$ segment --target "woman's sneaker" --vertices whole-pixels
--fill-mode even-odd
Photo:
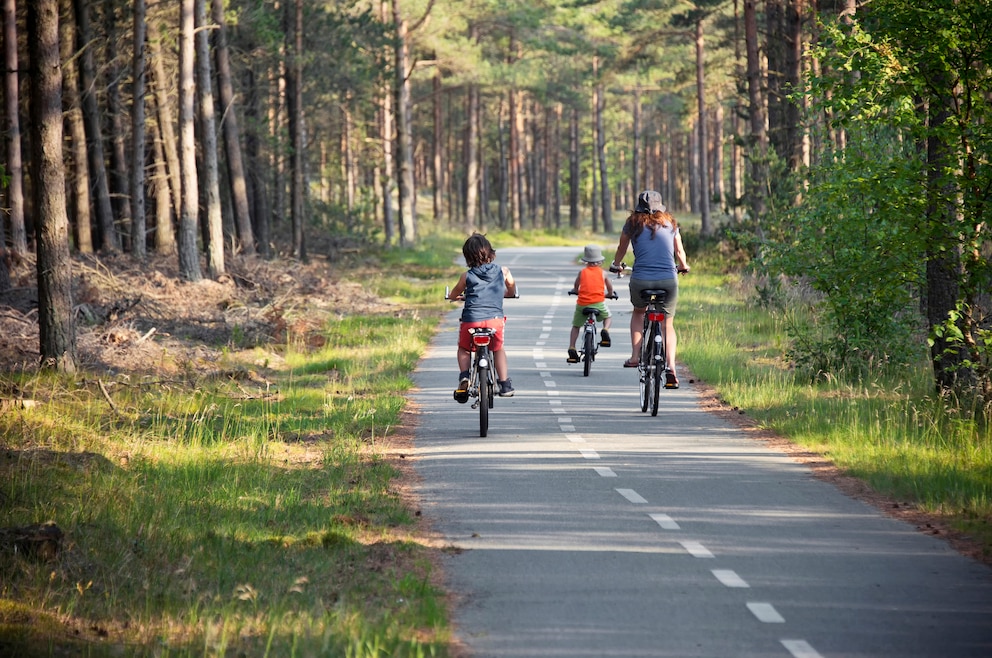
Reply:
[[[453,396],[456,401],[463,404],[467,402],[469,397],[469,393],[468,389],[470,384],[470,379],[467,372],[461,374],[458,386],[455,390]]]
[[[511,380],[507,378],[507,380],[498,381],[500,389],[498,393],[499,397],[512,397],[516,390],[512,387]]]

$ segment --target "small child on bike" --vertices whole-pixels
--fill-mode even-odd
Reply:
[[[457,359],[459,370],[459,383],[454,392],[454,399],[460,403],[467,402],[469,395],[471,356],[474,349],[468,328],[481,327],[490,327],[495,329],[491,347],[499,387],[498,396],[510,397],[515,393],[508,374],[507,358],[503,346],[503,332],[506,319],[503,310],[503,298],[516,296],[516,284],[509,269],[493,263],[496,253],[486,236],[475,232],[463,244],[463,255],[469,268],[449,292],[448,300],[464,299],[457,350]]]
[[[584,307],[593,307],[597,309],[596,319],[603,322],[600,347],[611,347],[611,340],[608,330],[611,325],[611,314],[604,301],[607,296],[615,298],[613,286],[606,272],[601,266],[604,260],[601,248],[595,245],[586,245],[582,259],[585,264],[577,276],[573,285],[573,290],[578,296],[572,322],[567,360],[568,363],[579,363],[579,356],[576,350],[576,343],[580,329],[585,321]]]

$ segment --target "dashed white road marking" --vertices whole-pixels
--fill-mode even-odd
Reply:
[[[561,431],[566,432],[575,432],[576,430],[575,426],[570,424],[562,424],[560,427]]]
[[[594,450],[590,449],[580,449],[580,452],[584,458],[592,460],[600,458],[599,454]]]
[[[816,651],[809,643],[803,640],[795,639],[782,639],[781,643],[790,653],[795,658],[822,658],[821,654]]]
[[[546,362],[536,362],[534,366],[540,369],[541,368],[546,368],[548,367]],[[542,375],[543,377],[543,372]]]
[[[545,380],[544,383],[546,387],[552,388],[557,387],[557,383],[555,381],[551,380]]]
[[[715,569],[711,571],[715,577],[725,586],[731,588],[749,588],[748,583],[741,578],[737,573],[732,570],[720,569]]]
[[[770,603],[760,602],[750,602],[745,605],[758,620],[764,623],[784,623],[785,619],[780,615]]]
[[[653,513],[649,515],[662,529],[671,530],[679,530],[680,527],[669,515],[661,513]]]
[[[546,392],[548,396],[559,396],[559,391],[555,390],[548,390]]]
[[[549,371],[541,371],[539,375],[543,378],[551,378],[553,374]]]
[[[611,468],[607,467],[594,467],[594,470],[602,477],[617,477],[617,475]]]
[[[698,541],[681,541],[679,542],[688,553],[697,558],[714,558],[715,556]]]
[[[564,416],[559,418],[558,417],[558,422],[561,423],[571,423],[572,421],[571,417]]]
[[[638,494],[633,489],[625,488],[616,488],[615,490],[621,495],[632,503],[639,504],[646,504],[647,500]]]
[[[566,437],[570,442],[577,443],[584,443],[585,441],[583,437],[579,434],[574,434],[566,433]]]

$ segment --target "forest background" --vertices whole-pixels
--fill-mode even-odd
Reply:
[[[93,283],[103,271],[142,273],[161,286],[201,285],[186,297],[211,299],[212,283],[252,288],[275,265],[297,274],[318,256],[334,267],[360,269],[355,255],[421,251],[436,231],[538,232],[562,235],[615,234],[639,189],[657,188],[673,211],[699,216],[698,247],[718,251],[720,266],[750,280],[751,302],[781,315],[787,335],[779,360],[790,375],[811,384],[877,386],[879,381],[923,383],[926,399],[912,410],[943,442],[963,432],[972,451],[987,457],[992,376],[988,203],[992,185],[989,115],[992,99],[992,4],[987,0],[872,0],[530,0],[236,1],[3,0],[4,88],[4,211],[0,227],[0,302],[6,305],[0,348],[8,357],[20,348],[9,326],[37,328],[38,351],[10,372],[4,393],[18,398],[23,376],[45,369],[84,377],[100,365],[77,339],[79,327],[108,326],[141,301],[137,294],[98,305]],[[335,300],[332,286],[318,280],[307,288]],[[285,313],[268,323],[289,330]]]

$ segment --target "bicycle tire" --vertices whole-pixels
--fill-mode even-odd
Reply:
[[[491,385],[490,376],[488,367],[480,367],[478,370],[478,380],[479,394],[478,403],[480,414],[480,437],[487,437],[489,422],[489,410],[492,404],[492,397],[493,393]]]
[[[595,340],[594,332],[586,330],[584,337],[583,373],[584,376],[588,377],[591,370],[591,364],[594,358]]]
[[[660,325],[656,324],[653,329],[652,342],[653,347],[652,352],[652,390],[650,403],[651,413],[652,416],[657,416],[659,403],[659,395],[662,384],[662,379],[665,369],[663,342],[664,338]],[[657,342],[654,339],[654,335],[660,335],[662,340]]]
[[[640,363],[638,368],[639,374],[640,403],[642,413],[648,410],[650,394],[649,385],[649,381],[651,374],[649,352],[647,348],[650,332],[650,325],[645,317],[644,327],[642,331],[642,341],[639,355]]]

